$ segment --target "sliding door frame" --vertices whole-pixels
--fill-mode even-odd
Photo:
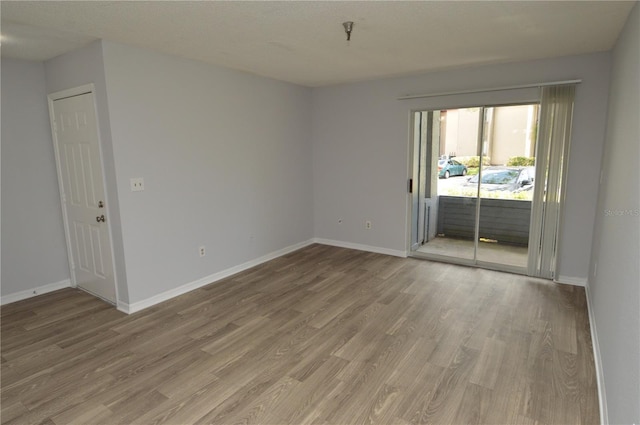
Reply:
[[[481,206],[480,189],[480,179],[476,191],[476,205],[474,231],[474,245],[473,260],[446,255],[420,252],[414,249],[412,242],[412,229],[414,229],[414,221],[419,218],[413,216],[413,201],[415,194],[408,192],[407,251],[409,257],[439,261],[455,264],[525,275],[528,275],[529,269],[528,265],[523,267],[477,260],[479,241],[480,211]],[[535,104],[540,105],[541,100],[539,96],[537,99],[525,100],[518,102],[488,103],[481,105],[476,104],[467,106],[435,107],[419,108],[410,110],[409,135],[409,157],[408,161],[409,167],[408,173],[409,179],[413,179],[416,174],[415,166],[417,158],[415,133],[416,125],[416,114],[453,109],[480,108],[476,149],[478,157],[483,158],[483,144],[485,113],[487,108],[515,106]],[[483,165],[480,160],[479,170],[481,174]],[[534,198],[531,202],[543,202]],[[538,144],[536,140],[536,156],[538,151]],[[414,183],[414,191],[416,186]]]

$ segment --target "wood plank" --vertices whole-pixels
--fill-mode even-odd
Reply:
[[[47,424],[90,423],[188,424],[197,423],[288,423],[305,424],[368,423],[372,424],[473,423],[587,424],[599,422],[596,378],[584,289],[508,274],[319,245],[313,245],[129,316],[82,292],[70,288],[1,307],[0,351],[2,379],[0,387],[2,423],[43,423]]]
[[[506,344],[499,340],[491,338],[486,338],[484,345],[480,352],[480,356],[473,372],[469,380],[470,383],[478,385],[488,389],[493,389],[499,374],[506,349]]]

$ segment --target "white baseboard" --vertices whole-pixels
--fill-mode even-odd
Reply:
[[[590,327],[594,359],[598,389],[598,393],[600,417],[600,424],[607,425],[609,424],[607,407],[605,386],[603,373],[602,362],[600,351],[595,319],[593,309],[591,302],[589,286],[586,285],[585,290]]]
[[[141,301],[128,304],[121,301],[117,301],[117,309],[129,315],[170,299],[207,285],[221,280],[238,273],[305,247],[314,243],[313,239],[296,244],[292,245],[247,262],[213,274],[156,295]]]
[[[571,285],[575,286],[586,287],[587,285],[587,279],[585,278],[581,278],[566,276],[559,275],[554,281],[556,283]]]
[[[72,286],[70,279],[66,279],[61,281],[52,283],[6,295],[2,295],[0,298],[0,305],[3,305],[19,301],[40,295],[51,292],[61,289],[67,288]]]
[[[405,258],[407,257],[407,251],[396,250],[366,245],[327,239],[319,238],[314,238],[312,242],[320,244],[339,247],[358,250],[382,254]]]

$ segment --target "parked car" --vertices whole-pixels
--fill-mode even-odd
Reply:
[[[482,177],[480,183],[481,190],[494,191],[502,191],[519,192],[532,189],[534,184],[535,174],[535,167],[514,167],[492,166],[482,170]],[[465,185],[468,187],[477,187],[478,181],[478,174],[469,178]]]
[[[438,160],[439,177],[447,179],[451,176],[465,176],[467,173],[467,167],[459,162],[453,159],[449,158],[450,159],[442,159]]]

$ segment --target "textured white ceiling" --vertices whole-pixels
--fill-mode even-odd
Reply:
[[[369,1],[134,1],[53,1],[31,2],[2,0],[1,5],[2,56],[34,60],[45,60],[100,38],[138,46],[307,86],[315,86],[418,73],[436,69],[561,56],[608,50],[613,46],[635,2],[631,1]],[[355,22],[351,42],[347,42],[342,23],[348,20]]]

